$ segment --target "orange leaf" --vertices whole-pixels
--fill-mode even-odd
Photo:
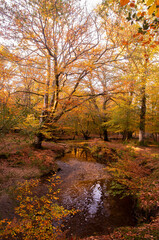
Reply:
[[[155,45],[150,45],[151,48],[155,48],[157,46]]]
[[[128,45],[128,41],[124,41],[126,40],[122,41],[122,44],[126,46]]]
[[[130,7],[134,8],[135,7],[135,3],[130,3]]]
[[[137,12],[137,17],[139,17],[143,14],[141,12]]]
[[[130,0],[120,0],[121,7],[122,6],[124,6],[129,3]]]

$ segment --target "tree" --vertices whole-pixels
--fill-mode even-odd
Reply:
[[[14,110],[13,106],[14,104],[12,100],[11,99],[12,78],[13,74],[14,76],[13,65],[9,64],[8,63],[7,58],[10,58],[11,56],[9,50],[2,45],[0,47],[0,133],[3,134],[4,134],[8,133],[11,128],[16,125],[16,118],[14,115]]]
[[[102,20],[102,27],[108,34],[108,22],[110,22],[111,36],[109,42],[115,45],[114,50],[111,55],[105,54],[105,62],[96,75],[98,75],[98,83],[105,93],[102,97],[103,97],[103,118],[102,116],[104,138],[107,142],[108,138],[107,133],[108,128],[115,131],[121,132],[124,134],[124,138],[128,138],[132,134],[130,130],[134,129],[134,127],[128,126],[127,127],[128,117],[132,112],[131,107],[132,97],[133,93],[134,77],[129,63],[129,59],[135,50],[135,45],[134,37],[133,37],[136,32],[135,27],[130,25],[129,23],[125,21],[125,15],[121,15],[120,9],[116,5],[108,6],[105,4],[98,7],[97,11],[100,16]],[[129,49],[129,54],[128,51],[128,46],[132,44],[134,45],[134,48]],[[112,107],[115,111],[111,112]],[[125,33],[125,28],[127,30]],[[129,121],[130,121],[131,116],[130,116]],[[114,128],[111,127],[114,126]]]
[[[157,51],[158,53],[158,47],[153,48],[155,49],[151,49],[151,54],[149,54],[148,70],[148,74],[147,75],[148,79],[146,87],[146,99],[147,103],[146,108],[147,108],[146,125],[146,130],[148,133],[152,133],[152,135],[155,141],[159,140],[158,139],[159,126],[158,125],[158,104],[159,98],[158,94],[159,84],[158,78],[159,80],[159,73],[158,60],[158,56]]]
[[[90,90],[91,94],[95,96],[98,92],[99,94],[99,90],[104,93],[100,95],[99,96],[98,98],[94,98],[91,100],[91,104],[93,105],[94,110],[96,114],[96,118],[98,118],[98,121],[97,121],[100,126],[101,131],[100,131],[103,136],[104,141],[108,141],[108,135],[107,128],[105,123],[108,121],[107,110],[108,103],[111,99],[112,87],[111,85],[109,86],[113,77],[113,75],[109,72],[108,67],[109,66],[103,66],[95,72],[90,75],[88,83],[88,87]]]
[[[8,4],[7,1],[2,1],[2,5],[1,10],[5,18],[10,21],[10,28],[7,30],[8,36],[16,38],[18,47],[22,57],[18,63],[21,66],[25,66],[27,61],[27,65],[31,67],[39,70],[39,74],[45,78],[40,77],[33,79],[44,85],[43,86],[43,107],[40,119],[40,130],[43,125],[57,122],[61,117],[64,114],[80,104],[80,100],[75,94],[84,77],[94,68],[97,61],[95,55],[96,51],[100,60],[100,53],[97,48],[99,41],[98,31],[96,31],[96,26],[94,17],[82,10],[77,2],[73,0],[65,1],[58,0],[54,1],[32,0],[24,0]],[[37,135],[36,146],[40,147],[42,140],[41,129]]]
[[[146,89],[147,85],[150,80],[149,76],[152,68],[153,62],[154,50],[157,46],[157,42],[156,35],[148,34],[148,30],[144,35],[136,31],[137,29],[135,25],[130,25],[125,23],[125,17],[126,11],[113,2],[109,5],[105,2],[97,8],[98,12],[102,18],[104,23],[111,16],[113,16],[114,27],[116,25],[119,31],[116,31],[117,35],[114,34],[113,38],[114,42],[118,39],[118,44],[122,50],[122,46],[123,48],[122,56],[124,56],[123,61],[116,61],[116,69],[118,69],[118,73],[122,71],[121,75],[125,75],[125,77],[119,76],[118,86],[120,86],[118,90],[123,89],[123,91],[118,91],[119,93],[116,98],[112,99],[118,104],[115,108],[118,112],[118,116],[117,117],[114,111],[109,122],[111,122],[114,127],[121,128],[126,135],[125,137],[127,138],[129,134],[127,133],[130,132],[122,127],[122,123],[125,122],[125,126],[129,127],[126,129],[134,129],[133,125],[127,126],[127,120],[128,114],[131,117],[131,113],[134,107],[132,105],[132,100],[135,96],[136,105],[135,110],[138,105],[139,111],[139,142],[144,144],[144,140],[146,121],[146,94],[147,90]],[[125,88],[125,82],[128,87],[129,85],[129,90]],[[138,88],[134,87],[134,81],[137,87]],[[126,105],[121,101],[125,100]],[[137,96],[134,95],[136,90]],[[125,27],[127,31],[125,35]],[[105,125],[107,126],[110,125],[106,123]],[[123,114],[120,113],[124,110]],[[115,68],[112,68],[114,72]],[[128,120],[131,122],[131,118]],[[122,12],[124,14],[121,16]],[[130,77],[130,72],[132,73]],[[122,105],[122,108],[119,106]]]
[[[92,136],[90,135],[99,134],[99,124],[95,109],[93,105],[92,104],[92,100],[88,100],[90,101],[87,101],[77,108],[72,111],[71,114],[67,114],[60,119],[59,124],[61,123],[62,127],[63,125],[64,132],[68,133],[69,135],[72,134],[73,138],[74,139],[75,139],[77,135],[78,137],[82,136],[85,140],[87,140]]]

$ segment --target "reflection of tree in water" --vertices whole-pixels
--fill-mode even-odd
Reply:
[[[94,187],[93,185],[93,190],[91,196],[91,201],[89,205],[88,203],[88,211],[90,216],[92,216],[96,214],[98,210],[99,206],[100,208],[101,203],[102,191],[101,187],[99,183],[97,183]]]
[[[81,149],[81,156],[84,157],[85,157],[86,161],[88,156],[88,151],[85,149]]]
[[[91,188],[92,191],[90,195],[89,200],[87,204],[87,213],[88,211],[87,217],[90,218],[97,216],[100,214],[102,215],[103,213],[105,216],[109,216],[110,215],[109,204],[107,201],[107,206],[105,205],[103,200],[109,195],[105,193],[106,183],[103,183],[103,181],[97,181]]]
[[[88,149],[84,148],[74,147],[72,153],[73,153],[75,157],[80,157],[81,159],[81,157],[85,159],[86,160],[88,160],[88,153],[89,155]]]
[[[70,232],[68,233],[68,237],[71,232],[75,232],[77,236],[83,237],[88,235],[93,234],[98,232],[99,234],[106,233],[108,232],[107,228],[110,227],[109,221],[110,213],[110,206],[108,201],[107,186],[107,181],[105,180],[96,180],[98,181],[93,181],[83,182],[82,187],[83,185],[83,192],[78,195],[77,197],[73,196],[69,196],[66,201],[68,205],[70,203],[74,205],[74,207],[80,210],[72,219],[68,219],[67,223],[70,228]],[[77,188],[76,193],[77,195],[78,190]],[[107,204],[104,203],[107,202]]]

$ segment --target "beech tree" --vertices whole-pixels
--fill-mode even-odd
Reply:
[[[101,134],[103,137],[104,141],[108,141],[108,136],[107,127],[105,123],[108,121],[107,110],[108,112],[108,104],[111,99],[112,93],[112,87],[111,82],[113,82],[113,79],[114,77],[110,70],[108,66],[103,66],[95,72],[93,73],[89,76],[88,87],[89,88],[92,95],[98,95],[96,94],[100,91],[104,93],[98,96],[98,98],[94,98],[91,100],[91,104],[93,105],[94,110],[96,114],[96,118],[98,118],[98,124],[100,124],[100,130]]]
[[[138,30],[138,26],[134,25],[129,25],[129,21],[126,27],[127,31],[125,35],[124,23],[126,25],[126,19],[125,15],[127,12],[126,8],[121,8],[121,6],[113,1],[108,2],[104,1],[98,8],[98,12],[104,20],[113,14],[114,22],[118,29],[118,35],[114,37],[117,38],[121,48],[125,46],[123,54],[125,56],[123,62],[118,61],[118,69],[124,69],[123,73],[129,83],[130,87],[130,93],[136,101],[135,106],[136,110],[138,106],[138,111],[139,141],[142,145],[144,142],[146,123],[146,112],[147,86],[151,80],[150,75],[152,74],[152,70],[154,54],[154,49],[156,49],[158,44],[157,35],[155,31],[157,24],[153,32],[153,24],[148,26],[144,33],[139,31]],[[115,118],[109,121],[114,122],[116,126],[120,123],[120,128],[125,120],[120,121],[120,120],[120,116],[117,120],[117,116],[115,117],[115,113],[110,117]],[[119,100],[126,96],[128,92],[126,91],[124,96],[123,97],[121,93],[115,100],[118,106],[122,102]],[[124,94],[125,82],[124,77],[118,77],[121,81],[121,88],[123,88],[123,94]],[[130,101],[128,101],[130,109],[128,110],[134,109]],[[129,77],[131,71],[131,67],[133,70],[133,78]],[[133,2],[133,6],[131,5],[132,1],[130,1],[129,8],[133,7],[132,8],[136,7]],[[123,6],[129,2],[129,1],[120,1],[123,2]],[[133,84],[134,80],[136,86],[132,88]],[[130,130],[135,128],[130,126]],[[125,104],[125,110],[128,109]],[[119,110],[122,112],[123,107]],[[156,9],[155,12],[154,14],[157,14]],[[151,2],[150,5],[154,3]],[[134,105],[134,99],[133,102]]]
[[[96,110],[92,104],[92,100],[88,100],[90,101],[87,101],[72,111],[71,110],[71,114],[67,114],[58,122],[65,126],[64,131],[70,135],[71,133],[73,139],[76,139],[76,137],[81,137],[81,136],[86,140],[87,140],[92,136],[90,135],[99,134],[99,127],[100,125],[98,121],[98,118]]]
[[[105,93],[106,94],[102,96],[103,100],[103,105],[101,113],[104,137],[105,141],[109,140],[108,139],[108,135],[107,133],[108,129],[112,131],[113,130],[116,132],[121,132],[124,134],[124,138],[128,138],[130,135],[130,131],[131,127],[128,127],[124,124],[127,122],[127,118],[123,123],[123,119],[127,114],[122,114],[123,106],[125,106],[124,112],[128,112],[129,105],[131,109],[131,100],[130,99],[133,94],[133,84],[134,79],[131,75],[131,67],[129,63],[129,59],[135,50],[135,42],[133,37],[137,30],[127,22],[125,20],[125,15],[122,15],[120,11],[119,6],[113,3],[110,5],[103,2],[103,5],[99,5],[97,11],[102,20],[102,27],[108,34],[108,22],[110,22],[111,36],[109,41],[115,46],[114,50],[111,55],[105,54],[105,58],[104,63],[100,71],[96,71],[97,79],[98,83]],[[128,45],[134,44],[134,47],[128,49]],[[117,109],[121,103],[122,108]],[[113,115],[111,109],[114,109]],[[125,33],[125,28],[127,30]],[[124,11],[121,12],[124,14]]]
[[[6,48],[2,45],[0,45],[0,130],[1,134],[3,134],[8,133],[11,128],[16,124],[16,118],[14,115],[14,104],[12,100],[11,99],[12,79],[13,74],[14,76],[14,71],[13,66],[8,64],[7,58],[9,58],[11,57],[9,52],[7,48]]]
[[[94,68],[97,62],[96,53],[99,60],[102,53],[98,51],[99,37],[96,24],[95,19],[92,15],[87,13],[85,9],[81,9],[79,3],[73,0],[66,1],[64,0],[47,1],[41,0],[28,0],[16,1],[9,3],[5,0],[1,2],[1,12],[6,21],[10,22],[9,27],[4,26],[8,37],[16,40],[17,50],[20,55],[18,65],[23,66],[27,63],[30,67],[38,69],[42,77],[33,79],[43,84],[43,107],[40,119],[41,128],[44,123],[53,123],[59,120],[64,113],[68,112],[75,107],[79,105],[79,99],[75,94],[84,77]],[[41,131],[38,132],[36,142],[36,146],[41,147],[42,137]]]

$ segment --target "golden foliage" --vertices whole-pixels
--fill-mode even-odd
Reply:
[[[38,180],[25,181],[24,183],[20,183],[18,187],[15,192],[17,196],[17,201],[19,202],[19,206],[15,208],[15,212],[18,217],[16,217],[10,221],[6,220],[0,221],[0,237],[3,239],[9,239],[7,238],[16,239],[20,239],[29,240],[27,239],[42,240],[50,239],[55,240],[62,236],[61,226],[62,228],[62,219],[63,219],[70,214],[74,214],[77,212],[73,210],[67,210],[57,204],[56,201],[58,199],[57,195],[59,190],[56,186],[59,182],[59,177],[54,176],[48,179],[48,190],[46,194],[41,196],[40,193],[40,181]]]

